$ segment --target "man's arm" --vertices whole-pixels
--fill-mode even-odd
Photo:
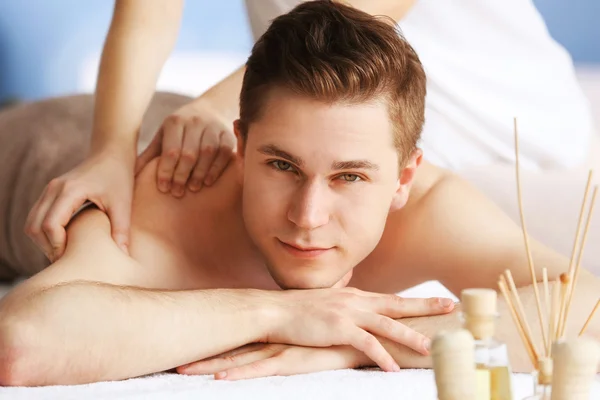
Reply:
[[[120,251],[111,239],[109,221],[105,214],[91,209],[75,219],[69,229],[69,241],[65,255],[57,262],[17,287],[0,302],[0,385],[19,385],[76,384],[105,380],[118,380],[166,370],[258,340],[266,333],[271,316],[258,306],[257,290],[176,290],[181,284],[175,266],[166,262],[154,267],[140,264]],[[144,245],[159,256],[164,245],[146,240]]]
[[[436,167],[426,166],[417,178],[423,181],[434,172],[441,177],[416,201],[409,205],[405,218],[408,223],[402,227],[412,233],[401,244],[398,249],[408,263],[425,270],[428,277],[438,280],[458,297],[463,289],[480,287],[498,289],[497,282],[502,273],[508,268],[512,273],[527,315],[527,319],[535,338],[534,343],[541,353],[541,330],[524,241],[521,228],[488,199],[464,180],[451,174],[435,172]],[[568,338],[577,334],[597,301],[600,293],[600,279],[583,268],[580,273],[565,332]],[[511,360],[516,371],[531,371],[531,365],[503,298],[499,292],[499,317],[497,333],[498,338],[508,343]],[[554,280],[568,270],[569,260],[530,237],[537,283],[542,281],[542,268],[547,268],[549,280]],[[451,329],[459,326],[459,305],[454,313],[443,316],[401,321],[430,337],[441,329]],[[429,362],[425,357],[402,357],[403,363],[416,366]],[[600,340],[600,318],[591,323],[587,333]],[[537,284],[543,301],[542,284]]]
[[[176,244],[155,234],[137,230],[132,246],[132,252],[138,260],[153,260],[149,262],[138,262],[124,254],[110,238],[110,228],[107,216],[98,210],[88,210],[76,217],[69,228],[69,240],[65,255],[50,267],[21,284],[0,302],[0,386],[32,386],[54,384],[78,384],[106,380],[118,380],[166,370],[215,355],[250,343],[268,341],[320,347],[349,344],[372,359],[385,370],[394,370],[394,361],[372,334],[388,338],[424,352],[425,337],[391,320],[406,315],[435,315],[449,311],[434,301],[419,299],[400,301],[394,296],[358,293],[350,289],[328,289],[309,291],[270,291],[246,289],[192,290],[201,284],[177,258],[181,251]],[[173,216],[169,212],[183,206],[170,196],[161,196],[161,201],[168,202],[159,215],[167,221]],[[159,223],[157,219],[145,218],[145,224]]]

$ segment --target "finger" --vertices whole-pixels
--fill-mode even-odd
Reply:
[[[196,185],[201,186],[203,183],[209,169],[218,152],[219,138],[219,132],[214,131],[214,128],[209,127],[204,130],[200,145],[199,158],[191,177],[190,185]]]
[[[224,370],[216,374],[215,378],[231,380],[247,379],[267,376],[269,371],[276,371],[278,376],[285,376],[334,370],[360,367],[364,365],[369,365],[373,363],[360,352],[350,346],[332,346],[334,347],[313,349],[307,348],[291,348],[282,351],[271,358],[277,364],[271,367],[267,366],[260,374],[261,367],[255,365],[249,364]]]
[[[454,303],[451,299],[445,298],[406,298],[393,294],[388,295],[383,295],[372,298],[376,304],[374,311],[392,318],[399,318],[438,315],[452,311],[454,307]]]
[[[216,358],[208,360],[204,360],[189,364],[186,367],[176,370],[180,373],[190,375],[194,375],[213,374],[224,370],[238,367],[271,357],[279,350],[269,346],[267,346],[259,350],[251,351]]]
[[[262,343],[250,343],[223,353],[210,357],[200,361],[210,360],[218,358],[231,356],[261,349],[268,346],[273,346],[276,344]]]
[[[424,355],[429,355],[430,339],[426,336],[391,318],[381,315],[365,312],[360,312],[359,321],[358,326],[374,334],[391,340],[396,343],[403,345],[416,351]]]
[[[129,234],[131,210],[131,200],[126,201],[121,201],[117,203],[107,205],[107,212],[111,225],[111,234],[115,242],[125,254],[129,254]]]
[[[171,191],[174,196],[179,197],[184,196],[186,184],[197,162],[202,132],[202,129],[199,123],[192,123],[186,125],[184,129],[181,154],[174,173],[173,182]]]
[[[62,193],[59,194],[52,205],[49,209],[45,218],[42,224],[42,228],[52,248],[52,253],[55,261],[62,256],[65,249],[66,241],[66,232],[65,227],[69,222],[72,216],[83,204],[87,200],[87,195],[83,190],[76,188],[69,188],[64,185]]]
[[[176,166],[179,160],[180,156],[183,137],[183,125],[178,117],[172,116],[166,119],[163,127],[162,154],[159,161],[157,170],[158,184],[159,190],[164,193],[168,193],[171,189],[174,172]]]
[[[250,379],[277,375],[283,360],[278,357],[273,357],[255,361],[249,364],[223,371],[215,374],[215,379],[237,380],[240,379]]]
[[[134,175],[138,175],[139,172],[153,159],[160,155],[162,143],[162,129],[159,129],[155,136],[151,142],[143,152],[137,157],[134,171]]]
[[[204,180],[204,184],[208,186],[212,185],[220,176],[231,159],[235,143],[231,133],[226,131],[221,133],[221,139],[218,152],[211,166],[210,167]]]
[[[27,234],[33,241],[44,253],[49,260],[53,262],[53,253],[51,244],[42,228],[42,224],[46,216],[47,212],[54,202],[58,194],[57,181],[51,181],[46,187],[39,199],[29,213],[27,218],[25,230]]]
[[[399,366],[379,341],[370,333],[354,325],[355,326],[349,326],[345,331],[348,336],[346,344],[350,345],[364,353],[383,370],[388,372],[399,371]]]
[[[273,344],[259,343],[250,343],[223,353],[219,354],[200,360],[179,366],[178,369],[183,370],[195,364],[213,360],[221,358],[230,357],[235,355],[257,350],[261,349],[266,346],[270,346]]]

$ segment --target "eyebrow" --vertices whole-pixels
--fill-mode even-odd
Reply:
[[[287,152],[272,144],[261,146],[258,150],[259,152],[266,155],[278,157],[284,159],[301,167],[304,165],[304,160]],[[331,168],[334,170],[354,169],[375,170],[373,171],[379,170],[379,166],[367,160],[352,160],[348,161],[333,161]]]
[[[379,170],[378,165],[366,160],[353,160],[349,161],[334,161],[332,164],[332,169],[337,170],[354,169],[375,170]]]
[[[294,156],[287,152],[272,144],[268,145],[261,146],[258,150],[259,152],[266,155],[273,156],[285,159],[299,166],[304,166],[304,161],[302,158]]]

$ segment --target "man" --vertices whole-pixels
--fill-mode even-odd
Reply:
[[[425,76],[417,56],[390,23],[342,5],[318,1],[305,3],[276,19],[251,52],[240,96],[240,117],[233,126],[239,143],[236,158],[212,188],[178,198],[160,193],[155,184],[157,162],[151,162],[137,175],[132,214],[132,238],[127,256],[111,239],[109,218],[99,209],[84,209],[69,224],[67,249],[60,259],[19,286],[0,303],[0,383],[7,385],[68,384],[126,378],[175,368],[182,373],[216,373],[226,379],[373,365],[392,372],[399,367],[429,366],[428,340],[436,331],[459,326],[458,308],[439,300],[408,300],[389,295],[426,280],[437,279],[457,295],[465,287],[495,287],[499,274],[510,267],[532,322],[535,315],[521,230],[479,193],[458,178],[424,162],[417,144],[423,123]],[[582,270],[567,332],[580,327],[600,288],[600,281]],[[503,303],[498,336],[508,342],[515,371],[530,369]],[[567,260],[537,242],[532,244],[536,264],[547,268],[551,280],[566,269]],[[588,332],[597,336],[600,328],[595,322]],[[194,363],[233,350],[229,355]],[[274,345],[243,347],[259,342]]]

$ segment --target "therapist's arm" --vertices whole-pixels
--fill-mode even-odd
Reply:
[[[159,74],[174,46],[178,35],[183,7],[183,0],[116,0],[113,17],[102,53],[96,90],[92,143],[92,152],[105,150],[126,151],[134,155],[137,143],[139,126],[154,92]]]

